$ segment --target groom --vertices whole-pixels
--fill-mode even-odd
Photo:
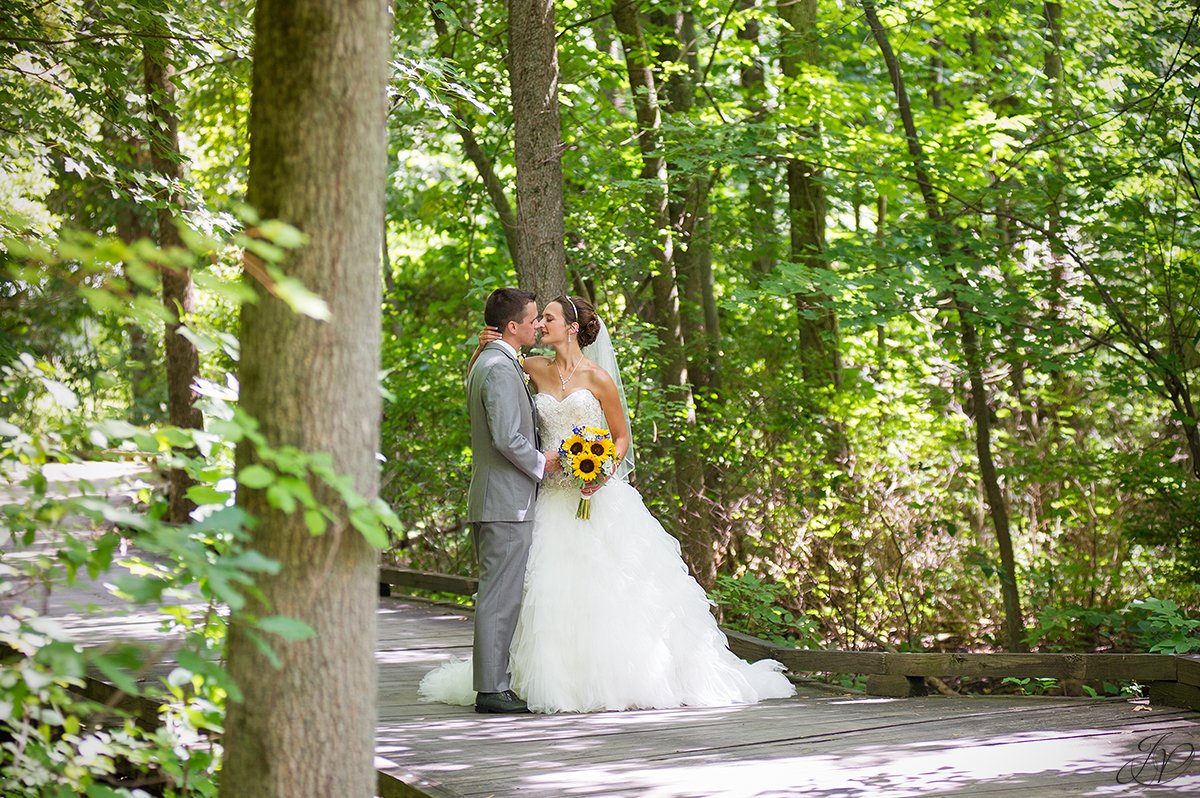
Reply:
[[[528,713],[526,703],[510,690],[509,649],[519,613],[525,571],[530,545],[537,488],[544,476],[558,467],[557,454],[543,455],[538,446],[534,406],[518,356],[522,347],[532,346],[543,327],[533,293],[513,288],[499,288],[488,297],[485,307],[485,324],[500,331],[502,337],[485,345],[472,366],[466,384],[470,419],[473,469],[468,496],[468,519],[471,524],[479,569],[479,581],[474,624],[474,687],[477,692],[475,711],[482,713]]]

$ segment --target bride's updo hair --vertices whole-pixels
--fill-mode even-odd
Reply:
[[[577,338],[580,346],[585,347],[594,342],[599,333],[600,327],[600,320],[596,313],[594,305],[588,300],[578,296],[561,295],[552,300],[559,304],[562,309],[564,317],[568,324],[578,323],[579,327]]]

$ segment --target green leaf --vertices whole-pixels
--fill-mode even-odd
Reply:
[[[304,517],[304,521],[310,532],[314,536],[320,536],[327,530],[327,523],[326,519],[322,513],[315,509],[305,510]]]
[[[278,573],[281,567],[280,563],[254,550],[247,550],[226,559],[226,563],[229,567],[251,572],[274,574]]]
[[[328,305],[325,300],[305,287],[300,281],[280,275],[277,279],[275,286],[275,293],[281,299],[295,312],[318,321],[329,321],[332,317]]]
[[[186,325],[182,325],[177,328],[177,333],[183,337],[191,343],[199,353],[204,354],[210,353],[218,348],[217,342],[207,335],[192,330]]]
[[[228,280],[206,271],[198,271],[194,273],[196,287],[212,293],[236,306],[247,303],[252,304],[256,302],[258,297],[253,288],[240,280]]]
[[[170,447],[177,448],[186,448],[190,447],[194,444],[193,431],[172,426],[167,426],[159,430],[158,436],[167,443]]]
[[[294,493],[286,486],[277,482],[268,487],[267,492],[267,500],[269,505],[287,514],[293,513],[297,505]]]
[[[364,506],[354,509],[350,514],[350,521],[353,527],[361,533],[370,545],[378,549],[385,549],[388,544],[388,536],[386,530],[380,523],[376,515],[369,507]]]
[[[242,469],[237,476],[237,481],[241,484],[251,489],[263,489],[274,482],[274,474],[267,468],[259,464],[252,464]]]
[[[241,441],[244,435],[242,427],[234,421],[219,419],[215,419],[208,424],[209,431],[217,435],[229,443],[237,443]]]
[[[100,672],[110,680],[113,685],[126,694],[132,696],[139,695],[140,691],[134,676],[128,667],[127,663],[106,655],[94,657],[92,663]]]
[[[37,652],[35,660],[44,665],[58,677],[65,677],[82,678],[85,674],[84,655],[74,644],[67,641],[56,640],[43,645]]]
[[[282,667],[282,661],[268,642],[252,628],[243,628],[244,633],[255,645],[258,650],[266,658],[273,668],[278,669]]]
[[[56,380],[48,379],[44,379],[43,383],[46,389],[56,403],[67,410],[73,410],[77,408],[79,404],[78,396],[66,385]]]
[[[258,230],[263,236],[279,246],[289,249],[293,249],[306,245],[309,238],[297,228],[279,220],[268,220],[258,225]]]
[[[256,626],[263,631],[277,635],[287,641],[297,641],[309,639],[316,636],[316,630],[308,624],[298,619],[280,615],[262,617],[257,621]]]
[[[133,602],[141,604],[156,602],[160,600],[164,590],[169,586],[167,582],[155,577],[147,576],[135,576],[131,574],[118,574],[113,579],[113,583],[119,591],[130,598]]]
[[[198,505],[215,504],[223,505],[230,499],[230,494],[219,491],[212,487],[207,485],[198,485],[188,488],[185,496]]]
[[[131,438],[138,434],[141,430],[137,427],[125,421],[116,419],[103,420],[96,425],[98,429],[110,438],[122,440]]]

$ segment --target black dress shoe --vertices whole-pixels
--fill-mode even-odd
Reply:
[[[513,714],[530,713],[527,703],[510,690],[500,692],[478,692],[475,703],[475,711],[479,713],[502,714]]]

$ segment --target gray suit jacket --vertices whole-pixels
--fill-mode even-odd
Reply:
[[[473,470],[468,496],[468,522],[521,521],[532,519],[535,497],[540,478],[538,473],[539,455],[534,404],[519,363],[501,344],[493,342],[486,346],[471,369],[466,385],[471,431]]]

